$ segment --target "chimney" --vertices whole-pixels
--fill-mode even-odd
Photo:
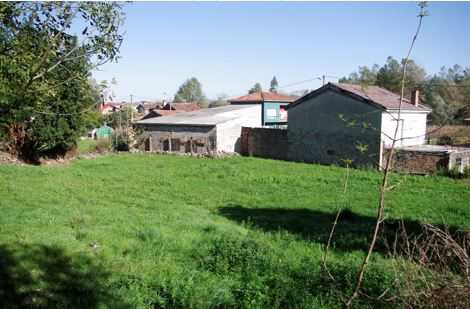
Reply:
[[[416,89],[412,91],[411,98],[411,104],[415,105],[413,106],[418,106],[419,104],[419,89]]]

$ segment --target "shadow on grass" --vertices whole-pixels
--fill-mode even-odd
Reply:
[[[306,240],[317,242],[326,245],[336,214],[316,210],[306,209],[272,208],[246,208],[239,205],[228,205],[218,209],[219,214],[231,220],[241,223],[245,223],[268,232],[279,231],[285,231],[297,235]],[[332,243],[332,248],[336,250],[348,252],[355,250],[367,251],[369,244],[369,239],[375,224],[375,218],[358,214],[346,209],[342,214],[336,227]],[[384,254],[390,253],[394,246],[396,239],[401,240],[402,238],[397,233],[403,230],[400,226],[404,225],[408,238],[410,239],[419,235],[423,232],[423,227],[420,222],[413,220],[386,220],[375,250]],[[453,227],[449,227],[451,233],[456,234],[457,229]],[[402,243],[398,243],[396,247],[399,252],[401,249]],[[443,226],[437,226],[443,228]]]
[[[96,308],[104,305],[113,308],[122,308],[127,307],[123,302],[113,297],[105,286],[103,285],[109,274],[95,261],[90,257],[84,254],[76,255],[66,255],[61,248],[39,245],[18,245],[12,246],[0,245],[0,308],[29,308],[34,307],[48,308],[52,307],[59,308]]]

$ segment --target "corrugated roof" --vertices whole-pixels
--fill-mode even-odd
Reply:
[[[400,96],[383,88],[376,86],[366,86],[353,84],[337,83],[329,83],[324,86],[307,94],[297,100],[288,107],[291,108],[327,90],[335,90],[335,91],[347,94],[373,104],[386,110],[398,110],[400,105]],[[402,102],[401,110],[406,111],[421,111],[430,112],[431,109],[421,104],[417,106],[411,104],[408,99],[404,98]]]
[[[270,101],[293,102],[294,102],[296,98],[290,96],[277,93],[273,92],[269,92],[259,91],[260,92],[255,92],[250,94],[238,97],[233,98],[228,100],[229,102],[244,103],[250,103],[257,102]]]
[[[136,124],[141,125],[182,125],[205,126],[211,126],[215,125],[239,118],[242,113],[253,108],[259,108],[258,106],[242,105],[229,105],[227,106],[202,109],[190,112],[181,112],[173,115],[158,117],[137,121]]]

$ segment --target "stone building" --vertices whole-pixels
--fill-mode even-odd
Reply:
[[[419,92],[414,92],[412,99],[404,99],[401,108],[400,118],[398,121],[398,113],[400,102],[399,95],[379,87],[336,83],[329,83],[324,86],[298,99],[288,107],[289,120],[288,131],[288,159],[293,161],[314,162],[324,164],[343,164],[347,161],[356,166],[382,167],[383,150],[391,145],[397,122],[399,126],[396,147],[425,144],[427,114],[432,110],[419,103]]]
[[[137,127],[143,130],[143,137],[146,141],[146,150],[151,151],[162,151],[196,153],[227,152],[239,152],[240,144],[241,130],[242,126],[258,127],[261,126],[261,106],[257,105],[231,105],[215,108],[203,109],[166,116],[147,119],[135,122]]]

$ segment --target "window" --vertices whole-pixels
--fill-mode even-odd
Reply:
[[[180,139],[174,139],[176,138],[172,139],[171,140],[171,151],[178,151],[179,153],[181,144],[180,142]]]

